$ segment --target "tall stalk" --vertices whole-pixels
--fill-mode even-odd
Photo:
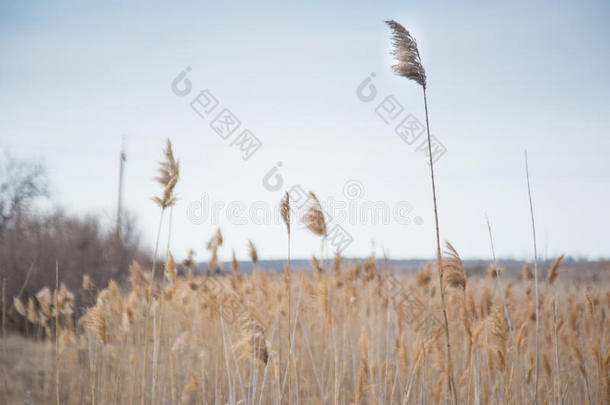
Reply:
[[[56,400],[56,404],[60,405],[60,386],[59,363],[59,321],[58,323],[59,316],[58,299],[59,285],[58,278],[59,280],[58,262],[56,259],[56,269],[55,298],[54,306],[55,308],[55,378]]]
[[[154,281],[158,250],[159,241],[161,232],[163,217],[163,213],[164,215],[165,208],[162,207],[161,209],[159,221],[158,228],[156,236],[155,246],[153,256],[153,260],[151,272],[151,283]]]
[[[556,368],[557,386],[557,405],[562,405],[561,384],[560,370],[560,366],[558,338],[558,306],[557,302],[558,294],[556,293],[553,300],[553,325],[554,329],[555,351]]]
[[[443,280],[443,271],[441,250],[440,243],[440,236],[437,204],[433,160],[431,146],[431,141],[426,91],[426,87],[423,85],[423,91],[427,133],[429,161],[431,178],[435,222],[437,252],[437,263],[439,278],[439,285],[443,318],[447,352],[446,357],[446,362],[449,390],[453,397],[453,403],[457,405],[457,394],[455,390],[455,386],[453,382],[451,348],[449,327],[446,307],[445,290]]]
[[[163,193],[159,196],[153,197],[153,201],[159,205],[161,209],[158,228],[156,237],[151,274],[149,295],[143,333],[144,337],[143,354],[143,363],[142,378],[140,390],[141,400],[141,405],[144,405],[144,392],[146,377],[146,361],[148,350],[148,341],[147,334],[149,323],[149,318],[153,295],[152,297],[154,283],[159,241],[161,232],[164,212],[169,207],[173,207],[176,201],[174,193],[174,189],[179,179],[179,163],[174,157],[171,143],[169,139],[166,142],[166,146],[163,151],[165,160],[160,161],[158,170],[159,174],[155,179],[163,188]],[[151,405],[154,405],[155,397],[156,370],[157,360],[155,350],[157,350],[156,333],[156,308],[153,314],[153,343],[152,380]],[[170,235],[168,235],[168,242],[166,258],[169,251]],[[171,218],[170,216],[169,232],[171,235]]]
[[[519,370],[523,379],[528,395],[531,399],[531,391],[526,376],[523,365],[519,356],[518,345],[517,345],[515,336],[505,297],[500,273],[497,268],[495,250],[493,241],[491,225],[488,217],[486,215],[486,219],[489,235],[496,280],[498,290],[499,290],[504,309],[505,316],[509,330],[510,336],[514,347],[515,359],[519,367]]]
[[[290,255],[291,234],[290,229],[290,197],[287,191],[280,205],[280,213],[287,229],[287,262],[285,270],[285,279],[288,285],[288,341],[291,342],[291,278]],[[281,329],[280,331],[279,337],[280,347],[280,382],[281,380]],[[287,373],[291,374],[290,363],[291,359],[289,354],[288,359]],[[291,380],[289,377],[289,395],[289,404],[291,400]],[[280,405],[282,401],[283,389],[280,392]]]
[[[457,404],[457,395],[453,381],[450,337],[448,320],[446,308],[445,291],[443,283],[443,270],[440,243],[440,238],[436,192],[429,120],[426,89],[427,85],[427,79],[425,70],[422,64],[416,41],[406,29],[394,20],[385,21],[392,31],[393,47],[392,53],[398,63],[392,66],[395,73],[400,76],[414,81],[422,86],[424,101],[426,120],[428,151],[432,188],[435,223],[437,254],[437,263],[439,278],[439,285],[446,343],[446,369],[448,380],[448,388],[451,394],[454,405]]]
[[[169,254],[170,250],[171,234],[173,214],[173,207],[174,209],[173,205],[170,209],[169,215],[168,234],[167,244],[165,257],[167,258]]]
[[[175,204],[176,200],[174,193],[174,189],[179,179],[179,163],[174,157],[171,143],[168,138],[163,152],[165,157],[164,161],[159,162],[159,175],[155,179],[163,188],[163,192],[160,197],[156,196],[152,198],[161,208],[160,218],[155,245],[155,249],[153,259],[153,263],[151,271],[151,283],[154,281],[158,246],[161,229],[163,215],[166,208],[171,207]],[[170,237],[168,234],[168,252],[169,250]],[[171,231],[171,216],[170,218],[170,233]]]
[[[538,398],[539,365],[539,344],[540,332],[539,309],[538,276],[537,251],[536,233],[535,226],[533,207],[531,192],[529,173],[527,154],[525,150],[525,166],[529,201],[533,240],[534,254],[534,268],[535,290],[535,306],[536,328],[535,362],[535,384],[533,403],[536,405]]]
[[[291,333],[292,329],[291,326],[292,322],[291,315],[291,279],[290,256],[290,233],[288,233],[288,244],[287,249],[288,259],[286,271],[286,277],[288,285],[288,342],[291,343]],[[292,374],[290,366],[291,362],[291,357],[289,352],[287,368],[288,378],[288,402],[290,405],[292,396],[291,374]]]

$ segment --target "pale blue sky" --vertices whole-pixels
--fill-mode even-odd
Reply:
[[[322,200],[343,200],[344,183],[355,180],[365,189],[361,200],[383,201],[391,208],[406,200],[424,224],[343,224],[355,240],[344,253],[349,256],[369,254],[372,238],[394,258],[433,257],[434,239],[429,176],[424,155],[402,141],[373,111],[383,96],[395,95],[406,112],[424,120],[420,87],[390,73],[389,32],[383,21],[392,17],[403,24],[417,38],[428,79],[432,131],[448,149],[437,165],[441,237],[451,241],[464,257],[488,257],[489,249],[484,213],[491,217],[499,256],[531,259],[531,239],[522,150],[528,149],[541,256],[562,254],[609,257],[610,201],[610,54],[606,40],[610,37],[610,7],[604,2],[460,2],[347,2],[292,4],[281,2],[186,2],[179,5],[166,2],[1,2],[0,9],[0,147],[20,157],[43,159],[49,168],[54,199],[77,213],[101,212],[110,225],[116,205],[118,158],[122,135],[126,135],[125,206],[136,214],[148,242],[153,240],[159,211],[149,199],[159,188],[152,180],[165,138],[170,137],[182,164],[181,198],[174,210],[173,249],[179,257],[191,246],[204,258],[203,245],[216,228],[209,220],[197,225],[187,219],[187,207],[206,193],[211,201],[242,201],[246,207],[276,204],[282,195],[264,189],[261,178],[280,160],[286,188],[295,183],[316,192]],[[247,162],[188,106],[196,92],[207,88],[263,142],[262,148]],[[218,218],[227,242],[220,255],[227,259],[232,246],[243,259],[248,238],[256,242],[262,257],[282,257],[285,247],[284,227],[276,223],[237,225],[223,214]],[[293,256],[306,257],[319,250],[319,243],[300,226],[294,226]],[[194,93],[184,99],[173,94],[169,83],[188,65]],[[355,88],[373,71],[379,96],[372,104],[358,100]]]

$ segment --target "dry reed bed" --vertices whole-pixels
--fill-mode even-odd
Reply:
[[[60,287],[54,295],[47,288],[26,304],[16,302],[16,307],[28,320],[28,334],[47,340],[37,344],[37,369],[21,368],[3,376],[0,397],[7,403],[22,403],[28,390],[34,403],[55,402],[55,320],[57,315],[60,399],[62,404],[166,404],[369,403],[443,403],[450,401],[444,369],[445,348],[439,296],[432,265],[422,267],[415,278],[379,268],[373,258],[360,262],[344,263],[339,256],[326,269],[317,261],[312,261],[312,270],[272,275],[259,270],[243,275],[234,263],[233,271],[220,276],[196,275],[189,269],[180,277],[170,255],[165,266],[165,281],[150,283],[150,273],[134,263],[128,285],[122,288],[115,282],[97,293],[97,302],[82,319],[73,320],[70,291]],[[446,260],[447,304],[454,362],[453,373],[459,403],[521,404],[530,402],[525,385],[533,386],[535,346],[535,307],[532,281],[527,267],[520,281],[505,283],[504,292],[525,376],[519,370],[493,271],[487,278],[467,278],[455,251]],[[610,355],[607,336],[610,295],[607,285],[590,285],[562,282],[555,267],[540,287],[541,365],[539,388],[540,404],[602,403],[608,399]]]
[[[153,198],[160,208],[159,226],[151,270],[133,263],[128,283],[122,287],[114,281],[98,292],[86,275],[81,288],[98,299],[79,320],[73,314],[74,295],[57,281],[54,291],[46,287],[25,303],[16,298],[13,307],[26,319],[24,333],[45,343],[28,342],[16,347],[7,347],[7,339],[2,338],[2,369],[0,398],[4,403],[109,404],[349,404],[428,403],[521,404],[526,403],[563,404],[601,403],[608,400],[610,356],[607,335],[610,294],[607,283],[561,282],[561,256],[548,268],[546,281],[536,282],[538,272],[525,265],[520,281],[501,282],[501,271],[493,264],[486,278],[468,277],[456,250],[449,243],[442,258],[437,226],[437,261],[421,268],[414,278],[378,265],[374,257],[346,264],[338,254],[328,267],[314,257],[310,268],[293,271],[290,266],[290,199],[287,193],[281,203],[281,215],[286,225],[288,261],[283,272],[241,274],[234,254],[230,271],[212,276],[193,273],[193,252],[184,262],[181,276],[166,245],[163,282],[156,278],[158,248],[165,210],[170,209],[168,233],[171,237],[171,216],[180,170],[168,140],[156,180],[163,186],[161,196]],[[318,198],[310,192],[311,204],[302,220],[307,229],[321,238],[321,258],[327,242],[326,222]],[[218,230],[207,245],[210,255],[208,269],[218,269],[218,250],[224,239]],[[258,261],[255,245],[248,243],[252,262]],[[8,368],[21,358],[28,360],[25,366]]]

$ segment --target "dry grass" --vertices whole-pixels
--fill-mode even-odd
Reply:
[[[281,395],[284,403],[443,403],[449,399],[446,384],[442,324],[437,321],[441,312],[437,288],[425,277],[394,276],[402,292],[391,297],[385,282],[391,273],[369,258],[366,263],[334,263],[332,272],[295,271],[288,280],[280,273],[227,274],[220,276],[176,276],[172,258],[166,265],[167,281],[150,283],[149,272],[134,264],[130,281],[122,290],[115,282],[99,292],[97,302],[82,319],[73,319],[69,291],[59,288],[55,300],[50,301],[46,290],[25,307],[25,315],[32,320],[28,333],[38,341],[9,337],[6,352],[0,389],[1,403],[23,403],[28,392],[34,403],[55,403],[55,320],[57,316],[59,387],[62,404],[153,402],[175,404],[240,403],[278,403]],[[557,381],[561,380],[562,403],[602,403],[608,396],[608,361],[610,354],[607,335],[610,294],[607,285],[563,282],[560,276],[553,285],[547,282],[540,286],[541,364],[539,391],[543,403],[557,403]],[[491,277],[453,281],[448,276],[447,295],[457,395],[460,403],[516,404],[529,402],[514,356],[497,284]],[[526,367],[528,382],[534,384],[535,334],[534,299],[530,281],[508,282],[504,292],[512,321],[517,327],[518,356]],[[293,294],[292,330],[277,331],[278,320],[288,326],[288,290]],[[449,248],[451,271],[463,275],[457,252]],[[157,358],[155,388],[153,393],[153,358]],[[279,370],[280,343],[284,359],[282,365],[291,369]],[[554,302],[559,307],[554,321]]]
[[[536,385],[541,404],[601,404],[610,397],[610,350],[607,336],[610,295],[607,270],[598,273],[606,282],[563,281],[562,256],[549,267],[547,280],[535,286],[528,266],[520,279],[496,272],[495,258],[488,276],[469,276],[456,249],[448,242],[442,264],[441,286],[432,281],[433,262],[421,267],[415,276],[379,264],[374,257],[347,262],[337,253],[328,269],[324,265],[325,219],[315,194],[311,193],[313,202],[304,219],[308,229],[322,238],[321,259],[313,258],[309,269],[291,269],[289,260],[283,272],[267,273],[258,268],[249,274],[241,273],[234,255],[228,271],[222,271],[217,252],[225,239],[218,229],[207,245],[210,254],[208,275],[193,272],[195,252],[190,251],[180,272],[170,251],[166,253],[163,281],[154,278],[154,270],[132,263],[129,280],[122,286],[114,281],[98,291],[85,273],[81,291],[72,292],[57,280],[53,291],[46,286],[24,303],[18,297],[13,299],[15,311],[24,318],[24,338],[11,336],[2,339],[0,403],[115,404],[347,404],[430,403],[521,404],[533,401],[529,388]],[[162,211],[173,204],[178,168],[169,141],[161,168],[164,195],[158,202]],[[96,302],[78,319],[73,310],[75,293],[96,294]],[[286,195],[280,210],[286,223],[290,256],[290,201]],[[254,243],[247,243],[252,262],[259,260]],[[537,349],[538,329],[543,344]],[[3,295],[3,319],[7,298]]]

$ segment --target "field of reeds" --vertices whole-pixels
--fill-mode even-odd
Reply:
[[[313,257],[308,269],[290,267],[291,198],[287,192],[279,208],[286,227],[288,257],[283,268],[272,271],[256,267],[258,256],[254,243],[248,244],[253,271],[240,271],[239,261],[220,264],[217,251],[225,242],[219,228],[207,244],[210,255],[205,272],[195,263],[192,253],[178,265],[167,247],[162,264],[157,262],[159,237],[150,269],[133,262],[128,280],[110,281],[106,288],[98,288],[85,272],[79,291],[71,291],[60,281],[59,262],[55,270],[55,286],[45,287],[29,298],[13,297],[11,309],[22,317],[22,336],[6,335],[7,297],[2,293],[2,368],[0,398],[6,404],[383,404],[395,403],[434,404],[456,403],[479,404],[607,404],[610,392],[610,351],[607,333],[610,302],[606,268],[597,269],[591,277],[577,277],[563,270],[562,255],[551,263],[523,264],[521,272],[506,274],[495,261],[490,262],[486,273],[467,271],[456,249],[448,242],[437,260],[421,266],[416,272],[406,272],[372,256],[361,260],[345,260],[338,252],[331,261]],[[179,180],[179,164],[168,141],[157,179],[164,191],[153,199],[160,207],[160,225],[166,210],[175,204],[174,188]],[[309,209],[300,221],[325,244],[327,234],[325,218],[318,198],[311,192]],[[91,306],[75,309],[76,297],[88,297]]]
[[[257,270],[245,275],[237,266],[221,275],[196,274],[188,266],[180,276],[171,256],[165,266],[165,280],[151,282],[150,273],[134,262],[128,283],[122,286],[114,282],[96,292],[85,276],[83,290],[97,294],[96,302],[81,319],[75,319],[71,306],[73,294],[61,286],[55,291],[45,288],[27,302],[14,301],[17,309],[26,319],[27,340],[13,335],[3,340],[4,371],[0,385],[0,401],[9,404],[47,404],[59,401],[63,404],[261,404],[297,403],[334,404],[445,403],[449,400],[440,302],[432,265],[422,266],[415,276],[406,276],[390,268],[382,268],[374,259],[346,262],[338,255],[326,267],[314,259],[310,269],[269,273]],[[500,285],[493,266],[487,276],[467,277],[455,251],[448,247],[447,306],[456,392],[459,403],[531,404],[535,381],[535,306],[531,269],[525,264],[522,276]],[[550,269],[539,290],[541,338],[538,401],[544,404],[600,404],[608,401],[610,354],[607,335],[610,292],[606,285],[563,281],[558,260]]]

